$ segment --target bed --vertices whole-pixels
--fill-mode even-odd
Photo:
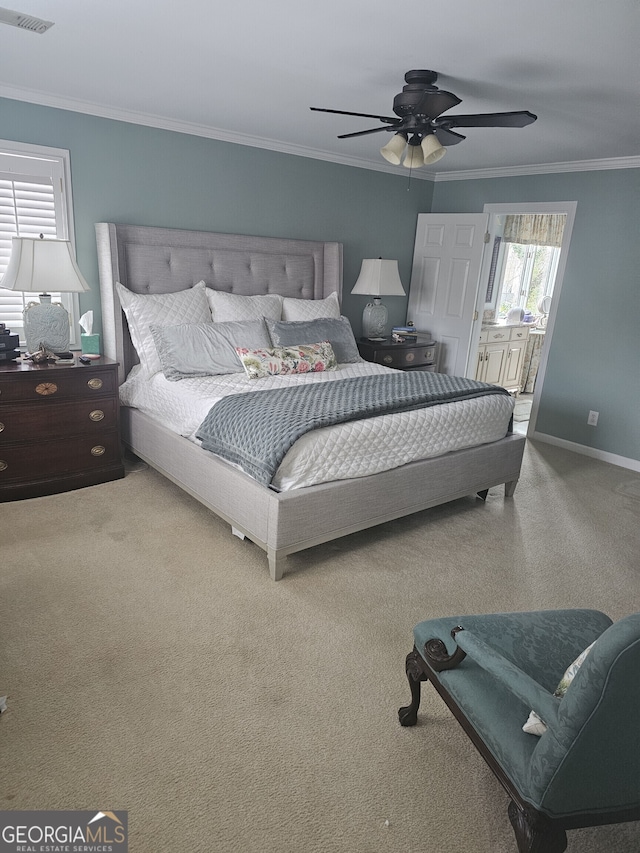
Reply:
[[[266,552],[271,578],[278,581],[284,574],[287,555],[316,545],[409,514],[471,494],[485,494],[490,487],[504,484],[506,497],[512,496],[519,478],[525,438],[510,432],[499,439],[367,475],[334,480],[278,491],[270,489],[179,433],[169,424],[130,404],[122,407],[123,445],[229,523],[234,534],[250,539]],[[277,294],[288,299],[326,300],[333,294],[342,295],[342,246],[338,243],[221,234],[98,222],[96,229],[101,290],[104,354],[119,362],[119,381],[124,387],[139,360],[121,304],[116,283],[134,294],[173,294],[187,291],[200,281],[216,291],[242,296]],[[372,367],[364,363],[349,365],[355,375]]]

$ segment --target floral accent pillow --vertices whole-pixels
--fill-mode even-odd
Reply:
[[[259,349],[249,349],[242,347],[235,347],[248,379],[256,379],[276,375],[286,375],[337,370],[337,361],[331,344],[326,340],[318,343],[295,346],[284,346]]]
[[[573,662],[566,670],[556,688],[553,695],[559,699],[563,698],[576,675],[590,651],[595,643],[593,642]],[[547,731],[547,727],[543,720],[532,710],[523,728],[523,731],[538,736],[540,736]]]

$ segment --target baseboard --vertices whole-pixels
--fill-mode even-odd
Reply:
[[[565,449],[603,461],[627,469],[640,472],[640,460],[624,457],[587,446],[583,445],[535,431],[528,438],[564,448]]]

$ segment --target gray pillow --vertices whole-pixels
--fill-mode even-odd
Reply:
[[[270,338],[263,320],[252,321],[178,325],[172,326],[151,326],[150,330],[153,337],[165,377],[173,382],[190,377],[237,373],[243,372],[243,366],[234,347],[239,346],[254,349],[271,346]]]
[[[305,321],[279,321],[265,320],[274,346],[285,346],[310,344],[328,340],[334,350],[338,363],[353,363],[361,361],[354,335],[349,321],[345,316],[338,318],[322,318]]]

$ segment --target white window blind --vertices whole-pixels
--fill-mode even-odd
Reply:
[[[0,322],[4,322],[13,333],[18,333],[23,342],[23,310],[28,302],[38,300],[36,295],[2,289],[2,277],[8,265],[13,236],[37,237],[42,233],[45,237],[65,239],[70,232],[69,223],[70,212],[66,202],[65,179],[66,158],[63,153],[33,146],[26,146],[21,150],[16,144],[0,142]],[[52,294],[52,298],[63,303],[73,318],[77,321],[77,301],[69,294]]]

